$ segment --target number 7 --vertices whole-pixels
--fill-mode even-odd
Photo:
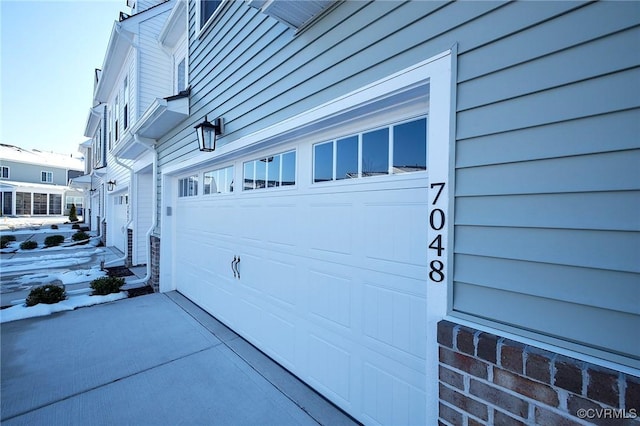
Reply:
[[[438,183],[432,183],[430,186],[431,190],[432,189],[436,186],[440,186],[439,187],[438,191],[432,203],[432,205],[435,205],[437,202],[445,186],[445,182],[442,182]]]

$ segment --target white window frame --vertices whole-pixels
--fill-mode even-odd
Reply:
[[[203,23],[201,18],[202,16],[202,2],[205,0],[196,0],[196,23],[198,31],[198,37],[209,28],[212,24],[215,19],[220,13],[224,5],[228,0],[221,0],[218,6],[207,20],[207,21]]]
[[[177,198],[190,198],[198,196],[198,183],[200,180],[200,173],[195,173],[188,176],[183,177],[178,179],[177,194]]]
[[[129,79],[127,74],[124,78],[123,85],[123,131],[127,130],[130,124],[129,115],[130,115],[129,106],[129,97],[130,93],[129,88]]]
[[[0,171],[0,178],[3,179],[10,179],[10,168],[7,166],[1,166]]]
[[[41,182],[44,183],[53,183],[53,172],[51,171],[43,171],[45,170],[41,171]]]
[[[207,196],[213,195],[218,196],[223,195],[221,196],[233,194],[236,188],[235,177],[235,167],[233,163],[224,167],[220,167],[210,170],[203,172],[202,181],[202,195]],[[225,171],[225,188],[229,188],[230,184],[233,183],[233,189],[229,190],[212,192],[210,188],[208,192],[207,190],[206,183],[207,175],[219,172]],[[232,177],[231,178],[231,182],[226,181],[228,176]],[[217,181],[215,186],[218,187]]]
[[[254,159],[242,163],[242,168],[241,172],[242,176],[242,192],[261,190],[276,190],[284,188],[295,188],[297,183],[297,176],[298,154],[297,150],[295,148],[269,155],[264,155]],[[283,156],[294,152],[295,163],[294,164],[294,183],[290,185],[282,185],[282,177]],[[269,176],[269,164],[272,158],[277,156],[280,157],[278,175],[278,184],[274,186],[268,186]],[[260,161],[264,161],[266,163],[265,172],[265,186],[257,188],[255,187],[256,175],[256,169],[255,165]],[[253,163],[253,188],[245,188],[245,174],[244,176],[245,166],[250,163]]]

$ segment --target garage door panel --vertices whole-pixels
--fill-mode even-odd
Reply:
[[[351,350],[342,348],[332,343],[319,335],[311,334],[308,339],[309,367],[309,377],[315,382],[316,386],[323,388],[325,392],[330,393],[344,404],[349,404],[352,399],[350,383],[352,361]]]
[[[368,308],[364,312],[363,322],[364,326],[364,333],[368,336],[389,346],[393,351],[397,350],[405,352],[424,361],[426,354],[426,339],[417,339],[416,336],[426,336],[426,316],[424,308],[424,299],[413,295],[393,291],[373,285],[367,284],[364,290],[364,302]]]
[[[336,202],[328,201],[324,203],[313,203],[308,206],[307,213],[308,220],[307,237],[307,243],[309,248],[316,251],[351,255],[353,250],[352,237],[351,231],[347,232],[335,232],[338,230],[354,230],[354,214],[352,208],[352,203]]]
[[[308,303],[308,308],[309,312],[319,317],[323,321],[330,321],[342,327],[351,328],[351,313],[352,301],[351,290],[353,286],[350,278],[344,276],[340,276],[327,272],[313,270],[309,270],[306,290]],[[328,267],[325,271],[331,271]]]
[[[371,363],[366,363],[363,370],[364,388],[371,390],[365,393],[363,404],[363,411],[371,424],[426,424],[426,413],[424,409],[424,401],[426,397],[423,386],[419,386],[418,379],[424,380],[424,376],[417,376],[409,377],[408,380],[403,380],[395,369],[391,372]]]

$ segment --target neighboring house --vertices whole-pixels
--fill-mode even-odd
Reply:
[[[162,292],[177,289],[358,420],[367,424],[585,424],[581,409],[638,409],[640,353],[640,135],[640,2],[520,2],[198,1],[161,3],[169,14],[155,33],[174,71],[173,91],[159,93],[144,106],[136,106],[130,139],[116,140],[107,151],[134,171],[152,176],[152,284]],[[213,152],[198,152],[194,128],[205,120],[225,123]],[[126,62],[117,42],[131,16],[116,27],[103,67]],[[99,100],[113,109],[114,88],[122,87],[123,73],[112,71]],[[138,88],[157,76],[126,73]],[[144,56],[142,37],[133,39],[132,50]],[[122,171],[116,189],[131,185]],[[132,190],[132,205],[143,194]]]
[[[172,9],[171,2],[155,1],[139,1],[134,4],[131,15],[121,14],[119,21],[114,23],[102,69],[96,71],[94,94],[94,105],[90,111],[84,136],[92,138],[85,148],[92,159],[92,167],[85,172],[92,177],[93,200],[92,205],[99,206],[94,214],[95,229],[100,231],[108,244],[116,247],[126,254],[128,264],[147,264],[150,247],[149,237],[155,221],[155,206],[152,202],[155,185],[153,179],[155,153],[152,140],[147,137],[155,134],[148,129],[150,121],[160,120],[162,125],[174,125],[188,116],[188,97],[181,100],[183,112],[176,113],[180,121],[171,121],[164,112],[163,108],[169,109],[175,104],[165,99],[179,93],[185,86],[176,87],[174,83],[174,46],[162,45],[158,43],[159,34]],[[186,37],[179,48],[186,51]]]
[[[84,166],[82,157],[35,150],[28,150],[12,145],[0,144],[0,215],[7,216],[57,216],[68,215],[72,204],[76,205],[78,215],[82,216],[84,204],[82,192],[74,190],[68,186],[69,180],[81,175]]]

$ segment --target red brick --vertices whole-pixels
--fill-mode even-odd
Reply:
[[[486,405],[480,402],[466,396],[459,392],[452,390],[441,384],[439,385],[439,395],[440,399],[445,401],[476,417],[487,420],[488,416],[488,410]]]
[[[437,328],[437,340],[439,344],[445,346],[449,348],[453,348],[453,337],[455,324],[448,321],[443,320],[438,323]]]
[[[480,333],[478,337],[477,346],[477,357],[494,364],[498,363],[497,362],[497,355],[498,337],[492,334],[486,333]]]
[[[575,394],[582,395],[583,379],[582,369],[580,367],[570,360],[562,358],[563,359],[556,359],[554,363],[555,372],[553,384],[555,386],[569,391]]]
[[[439,367],[439,380],[459,389],[464,391],[464,379],[463,375],[449,369],[441,365]]]
[[[497,406],[523,418],[527,416],[528,410],[528,404],[523,400],[505,392],[497,388],[478,381],[473,379],[471,379],[469,391],[471,394],[481,399]]]
[[[630,376],[632,375],[627,375],[626,378],[625,405],[626,410],[635,409],[639,417],[640,415],[640,377]]]
[[[555,390],[548,386],[499,368],[495,368],[494,373],[493,382],[497,385],[511,390],[534,400],[550,406],[557,407],[559,403],[558,395]]]
[[[549,384],[551,383],[551,364],[549,356],[529,352],[526,354],[525,367],[525,375],[533,379]]]
[[[474,357],[475,353],[474,336],[475,330],[465,327],[461,326],[457,332],[456,345],[459,352],[465,353]]]
[[[441,403],[439,405],[439,418],[448,422],[454,425],[461,425],[463,421],[463,416],[461,412],[457,411],[450,407]]]
[[[498,410],[494,410],[494,419],[493,426],[525,426],[525,423],[510,416]]]
[[[501,366],[506,369],[521,374],[523,373],[523,354],[524,346],[516,342],[508,340],[503,340],[500,351],[500,356]]]
[[[441,346],[439,349],[439,359],[441,363],[445,364],[457,369],[461,370],[474,376],[486,379],[488,376],[488,365],[481,361],[466,355],[454,352]]]
[[[610,370],[598,370],[591,368],[587,370],[589,378],[587,392],[587,396],[591,399],[604,403],[612,407],[619,407],[619,399],[618,374]]]
[[[536,406],[534,410],[535,420],[535,425],[542,425],[565,426],[581,426],[581,424],[571,419],[571,418],[562,416],[556,413],[540,407]]]

